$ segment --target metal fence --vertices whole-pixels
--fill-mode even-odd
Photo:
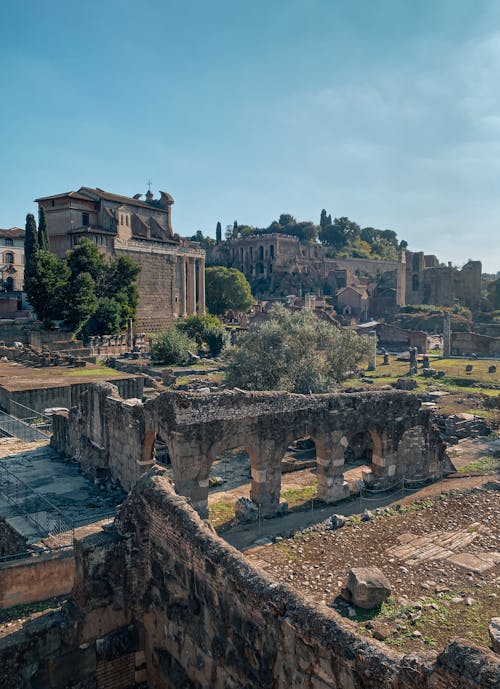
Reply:
[[[49,437],[49,433],[34,426],[24,420],[6,413],[7,412],[0,411],[0,436],[14,437],[27,442],[33,442],[41,440],[47,440]]]
[[[52,418],[44,412],[33,409],[14,400],[10,400],[10,412],[12,416],[21,420],[33,428],[41,431],[47,435],[51,433],[52,427]]]
[[[56,547],[66,543],[68,537],[62,539],[62,535],[73,531],[72,523],[59,508],[44,496],[38,493],[30,486],[5,467],[2,462],[0,466],[0,493],[9,503],[15,507],[17,512],[31,524],[40,538],[50,538]]]

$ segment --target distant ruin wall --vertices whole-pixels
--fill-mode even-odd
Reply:
[[[401,348],[416,347],[420,353],[427,353],[428,349],[428,334],[423,331],[406,330],[390,324],[380,323],[376,327],[379,345],[383,347],[394,348]]]
[[[458,356],[467,356],[471,354],[475,354],[486,357],[500,357],[500,337],[492,337],[475,333],[465,332],[451,332],[451,354]]]

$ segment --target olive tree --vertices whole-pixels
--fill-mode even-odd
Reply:
[[[329,392],[339,382],[345,379],[367,353],[370,345],[368,338],[359,336],[351,330],[338,328],[332,324],[319,320],[311,310],[306,309],[293,313],[278,305],[271,309],[268,320],[252,325],[247,332],[240,335],[236,343],[227,353],[226,382],[228,386],[251,390],[285,390],[301,394]]]

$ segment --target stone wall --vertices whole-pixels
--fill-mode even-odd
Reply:
[[[140,480],[120,510],[113,528],[76,540],[76,579],[70,603],[60,615],[45,615],[24,625],[23,629],[0,639],[1,689],[128,689],[147,681],[149,689],[488,689],[500,686],[500,665],[494,653],[462,640],[453,640],[442,653],[404,656],[376,641],[359,635],[355,625],[324,605],[317,606],[252,565],[201,521],[183,497],[175,495],[164,470],[154,468]]]
[[[201,514],[207,514],[208,480],[211,465],[222,452],[236,448],[244,448],[250,456],[252,482],[251,497],[265,515],[279,512],[281,480],[281,462],[291,442],[308,435],[315,441],[319,499],[332,503],[348,497],[349,490],[344,478],[345,452],[354,436],[365,433],[372,446],[372,471],[374,479],[438,477],[451,468],[440,439],[433,426],[431,412],[420,409],[420,402],[413,394],[403,391],[329,394],[304,396],[281,392],[259,392],[227,391],[211,394],[166,392],[143,404],[120,401],[117,389],[109,385],[93,386],[78,408],[54,417],[53,446],[62,452],[78,457],[88,474],[95,470],[106,471],[126,489],[130,488],[141,474],[154,463],[154,441],[157,433],[168,447],[177,491],[191,499]],[[415,442],[407,443],[407,432],[416,427],[422,444],[413,458],[407,447],[415,447]],[[400,454],[398,445],[404,440],[405,451]]]
[[[428,349],[428,334],[423,331],[406,330],[394,325],[383,323],[376,325],[376,329],[379,345],[383,347],[400,349],[403,348],[416,347],[420,353],[427,353]]]
[[[27,541],[27,539],[22,536],[8,523],[4,517],[0,517],[0,557],[14,554],[25,549]],[[0,593],[1,591],[1,585],[0,587]]]
[[[475,333],[465,332],[451,332],[451,354],[458,356],[466,356],[474,353],[480,356],[487,357],[500,357],[500,337],[492,337]]]
[[[5,608],[42,601],[55,596],[68,595],[74,586],[75,564],[73,549],[63,551],[45,554],[33,555],[27,559],[9,561],[0,563],[0,608]]]
[[[138,277],[138,283],[139,301],[137,310],[135,326],[138,331],[153,332],[164,330],[173,322],[177,310],[176,277],[175,265],[176,255],[170,256],[151,253],[142,253],[126,250],[117,249],[115,254],[129,257],[140,266],[141,270]]]

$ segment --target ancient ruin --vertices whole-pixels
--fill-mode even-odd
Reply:
[[[206,516],[210,466],[221,452],[238,447],[245,448],[250,458],[252,480],[251,497],[264,514],[275,514],[280,509],[281,461],[292,441],[309,435],[315,443],[319,499],[329,503],[341,500],[350,494],[344,479],[345,451],[354,440],[370,448],[372,459],[370,481],[390,480],[396,477],[415,478],[439,477],[450,468],[438,431],[433,425],[430,410],[421,409],[419,400],[413,394],[402,391],[313,395],[306,396],[280,392],[260,392],[226,391],[212,394],[167,392],[143,404],[138,400],[122,400],[113,384],[92,385],[80,405],[67,412],[57,412],[53,418],[53,446],[68,456],[76,456],[87,473],[105,470],[127,490],[133,487],[140,476],[155,463],[154,446],[157,435],[166,444],[172,465],[175,487],[179,494],[189,497],[200,514]]]
[[[1,687],[7,689],[63,689],[128,689],[135,688],[168,689],[213,687],[219,689],[286,689],[304,687],[321,689],[472,689],[500,687],[500,665],[494,652],[456,638],[442,652],[405,655],[359,633],[357,626],[323,604],[313,606],[305,597],[251,565],[245,558],[214,534],[182,497],[175,495],[163,469],[154,468],[140,480],[121,508],[113,526],[80,539],[76,544],[76,579],[70,604],[60,611],[42,615],[0,639]]]

